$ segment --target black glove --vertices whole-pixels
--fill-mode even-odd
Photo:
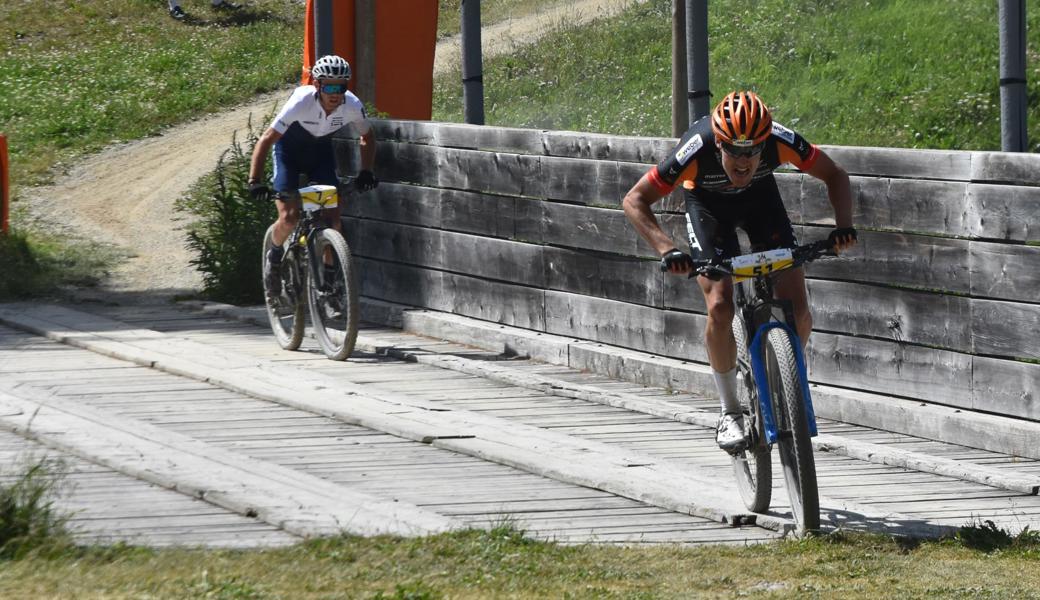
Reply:
[[[251,182],[249,185],[249,193],[252,199],[261,202],[270,200],[271,193],[269,188],[266,184],[259,182]]]
[[[692,269],[694,266],[692,259],[689,255],[677,249],[673,248],[662,256],[661,263],[661,270],[670,272],[673,266],[681,269],[686,268]]]
[[[375,188],[378,186],[379,182],[372,172],[368,170],[361,170],[359,173],[355,181],[355,185],[358,191],[365,192]]]
[[[848,243],[857,240],[857,232],[855,228],[851,227],[847,227],[843,228],[837,228],[831,231],[828,237],[829,244],[833,247],[837,242]]]

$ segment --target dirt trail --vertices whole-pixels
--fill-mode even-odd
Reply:
[[[161,136],[115,146],[85,160],[53,185],[24,191],[21,195],[30,220],[45,222],[76,234],[116,245],[129,256],[97,290],[81,292],[87,297],[121,301],[143,295],[153,300],[196,291],[201,287],[201,275],[188,264],[191,256],[184,243],[184,215],[172,211],[173,202],[187,192],[191,184],[213,169],[221,153],[227,149],[236,130],[242,136],[251,114],[255,127],[285,99],[289,89],[257,97],[246,105],[167,130]],[[517,46],[534,41],[561,23],[580,24],[615,13],[643,0],[579,0],[520,19],[512,19],[482,29],[483,56],[488,57],[513,51]],[[459,63],[460,43],[457,37],[438,42],[434,71],[440,73]]]

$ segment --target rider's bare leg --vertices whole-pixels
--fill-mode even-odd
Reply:
[[[796,330],[804,350],[811,332],[813,323],[808,303],[804,269],[798,268],[785,271],[776,275],[774,282],[774,297],[782,299],[786,299],[792,301]]]
[[[705,333],[706,346],[710,365],[715,371],[724,372],[734,369],[736,362],[736,346],[731,327],[734,315],[732,279],[728,277],[715,281],[704,276],[698,276],[697,280],[704,295],[708,315]]]
[[[278,218],[274,225],[274,229],[272,233],[272,241],[275,246],[282,246],[291,233],[299,219],[300,213],[300,202],[298,198],[294,199],[283,199],[280,197],[275,200],[278,213]]]
[[[740,413],[740,407],[736,389],[736,345],[732,330],[732,322],[734,315],[732,278],[726,277],[718,281],[699,275],[697,279],[704,296],[708,313],[705,334],[706,348],[720,398],[720,405],[722,413]]]

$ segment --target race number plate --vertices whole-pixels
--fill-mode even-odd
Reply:
[[[740,278],[749,278],[769,273],[787,268],[793,265],[793,254],[791,249],[784,248],[755,253],[734,257],[731,262],[734,275]]]
[[[308,187],[300,188],[299,190],[304,210],[310,211],[321,209],[335,208],[338,204],[337,187],[328,185],[313,185]]]

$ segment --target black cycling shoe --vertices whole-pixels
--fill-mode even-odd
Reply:
[[[280,295],[282,291],[281,265],[281,261],[284,255],[284,249],[279,246],[269,249],[265,263],[263,276],[265,290],[268,296],[272,297],[276,297]]]
[[[224,0],[217,4],[212,5],[213,10],[218,10],[235,11],[241,9],[242,5],[232,2],[228,0]]]
[[[169,11],[171,17],[177,20],[183,20],[186,18],[186,14],[180,6],[176,6]]]

